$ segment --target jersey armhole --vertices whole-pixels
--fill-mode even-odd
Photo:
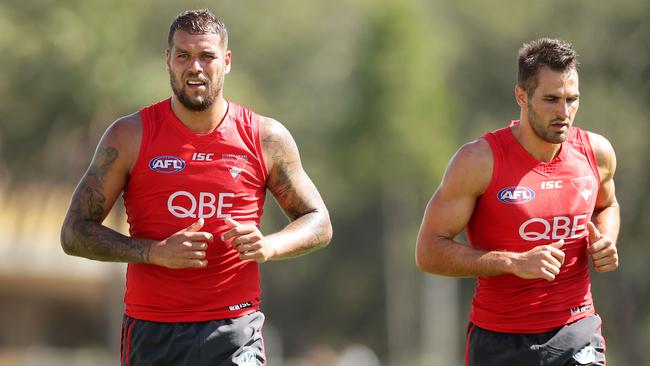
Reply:
[[[492,153],[493,161],[493,166],[491,174],[491,178],[489,183],[482,195],[482,196],[492,191],[497,181],[500,174],[501,166],[501,155],[499,148],[496,138],[493,133],[487,133],[480,138],[485,140],[488,144]]]
[[[583,144],[586,155],[593,172],[596,177],[598,182],[598,186],[600,186],[601,180],[600,173],[598,169],[598,165],[595,153],[592,146],[587,132],[582,129],[578,130],[578,135]]]
[[[253,138],[256,152],[259,162],[263,176],[264,181],[267,181],[269,172],[265,160],[264,153],[262,148],[260,128],[260,122],[261,116],[253,113],[253,118],[251,118],[252,123],[251,124],[253,134]]]
[[[129,173],[129,177],[131,177],[143,163],[141,162],[144,158],[144,154],[148,145],[150,138],[152,128],[151,127],[151,111],[147,108],[140,111],[141,134],[140,141],[140,145],[138,153],[133,165]]]

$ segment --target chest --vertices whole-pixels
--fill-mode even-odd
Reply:
[[[514,158],[501,160],[494,170],[495,175],[489,189],[481,197],[477,203],[474,220],[475,224],[482,223],[480,231],[488,234],[492,237],[510,241],[536,242],[541,241],[553,241],[563,239],[576,239],[585,235],[587,223],[590,219],[594,209],[598,190],[598,179],[592,166],[584,155],[574,151],[568,155],[566,160],[550,168],[543,166],[539,167],[521,164]]]

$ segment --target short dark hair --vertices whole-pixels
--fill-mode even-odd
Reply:
[[[173,37],[176,31],[181,30],[191,34],[218,34],[221,38],[223,44],[227,47],[228,36],[226,27],[224,23],[207,9],[200,9],[196,10],[188,10],[179,14],[171,23],[168,35],[168,47],[171,49],[173,45]]]
[[[546,66],[555,71],[565,71],[572,68],[576,70],[579,65],[576,52],[568,42],[559,39],[541,38],[525,44],[519,49],[518,56],[518,74],[517,85],[526,90],[528,95],[532,95],[538,84],[538,72],[541,67]]]

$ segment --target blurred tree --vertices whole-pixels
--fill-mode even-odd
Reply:
[[[581,57],[581,108],[576,123],[610,138],[618,154],[617,189],[622,206],[621,267],[617,273],[593,276],[597,306],[604,317],[611,364],[643,364],[649,362],[642,349],[650,339],[650,313],[641,305],[650,299],[650,276],[645,245],[650,234],[650,149],[648,145],[650,85],[650,2],[642,0],[515,3],[506,0],[449,2],[370,0],[314,2],[273,1],[222,2],[204,1],[183,2],[131,1],[36,0],[0,3],[0,46],[5,56],[0,59],[0,189],[38,182],[62,185],[70,190],[87,165],[99,136],[111,121],[170,94],[163,58],[168,24],[184,8],[210,7],[228,24],[234,67],[226,82],[227,97],[280,120],[295,134],[305,165],[331,209],[335,231],[332,247],[299,260],[263,265],[264,306],[270,322],[281,332],[288,356],[297,356],[319,343],[340,349],[350,343],[365,343],[393,364],[415,363],[427,325],[421,323],[422,297],[446,292],[438,277],[419,275],[413,263],[413,248],[421,214],[452,152],[462,144],[518,116],[512,93],[516,71],[515,54],[521,43],[541,36],[561,37],[573,42]],[[462,308],[458,328],[462,332],[474,281],[462,281]],[[268,231],[285,223],[281,213],[270,206],[264,225]],[[420,287],[433,279],[437,287]],[[440,313],[453,320],[450,310]]]
[[[345,123],[337,132],[336,140],[340,147],[334,151],[334,160],[348,162],[335,169],[346,177],[347,193],[342,196],[355,198],[346,202],[345,222],[341,224],[344,236],[350,230],[355,232],[354,247],[345,251],[360,250],[365,257],[373,252],[379,262],[384,262],[383,287],[374,297],[376,302],[384,301],[386,305],[387,356],[393,365],[407,365],[419,361],[420,299],[420,278],[414,265],[413,255],[415,238],[423,207],[450,154],[449,136],[456,134],[450,125],[453,95],[445,88],[442,65],[438,60],[439,49],[444,44],[431,27],[428,8],[422,3],[411,1],[384,1],[378,6],[371,7],[368,16],[368,23],[359,44],[355,71],[351,76],[356,94],[348,101],[349,115]],[[372,265],[367,261],[363,261],[364,267]]]

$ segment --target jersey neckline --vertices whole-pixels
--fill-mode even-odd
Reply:
[[[573,138],[575,131],[571,126],[567,140],[561,143],[561,147],[559,152],[551,161],[547,162],[541,161],[532,156],[515,137],[511,128],[519,124],[520,120],[513,120],[507,130],[508,130],[506,136],[515,147],[518,154],[531,165],[531,169],[541,174],[549,176],[553,174],[561,168],[566,161],[569,151],[568,144]]]
[[[212,141],[216,139],[221,139],[230,129],[232,125],[231,111],[232,110],[230,101],[226,100],[227,106],[224,114],[215,129],[209,133],[205,134],[198,134],[192,131],[180,120],[171,107],[171,96],[163,105],[167,112],[172,126],[173,126],[183,135],[193,140],[204,141]]]

